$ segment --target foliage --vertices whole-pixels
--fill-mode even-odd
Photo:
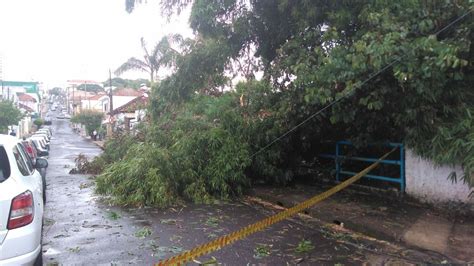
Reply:
[[[429,34],[438,31],[455,18],[465,13],[469,6],[466,1],[460,5],[450,2],[429,5],[421,1],[399,1],[392,3],[382,3],[360,6],[356,4],[350,7],[342,5],[330,6],[334,15],[318,14],[317,10],[313,19],[322,18],[326,27],[317,26],[301,32],[282,45],[276,53],[267,57],[275,62],[269,72],[277,87],[294,90],[303,89],[303,113],[307,107],[310,114],[332,100],[349,95],[329,111],[329,124],[334,130],[330,136],[336,136],[340,139],[351,139],[360,146],[373,142],[393,141],[404,142],[420,154],[441,163],[462,163],[470,184],[474,186],[472,147],[468,145],[474,140],[465,121],[470,121],[469,114],[473,107],[474,95],[471,86],[473,79],[473,47],[471,41],[473,20],[468,17],[454,27],[436,36]],[[363,84],[366,79],[394,60],[399,60],[369,83]],[[302,12],[297,5],[290,12]],[[303,134],[303,138],[311,138],[311,134]],[[303,22],[309,21],[303,17]],[[280,12],[285,12],[287,7]]]
[[[89,110],[83,110],[78,114],[74,115],[71,119],[72,124],[73,123],[79,123],[84,125],[88,134],[92,133],[94,130],[98,130],[100,128],[102,121],[103,117],[103,113],[97,111]]]
[[[156,44],[151,52],[148,51],[144,38],[141,38],[141,45],[144,52],[143,60],[133,57],[130,58],[118,68],[114,71],[116,75],[120,75],[125,72],[132,70],[137,70],[147,72],[150,74],[150,82],[153,83],[155,79],[159,69],[163,66],[171,66],[174,58],[180,54],[175,50],[170,45],[176,41],[179,42],[181,39],[181,37],[177,35],[171,35],[169,36],[165,36]]]
[[[257,245],[254,250],[254,258],[259,259],[264,258],[262,257],[266,257],[270,255],[271,255],[271,249],[272,245],[261,244],[257,244]]]
[[[470,134],[457,134],[458,128],[451,125],[452,117],[458,117],[459,122],[469,120],[467,115],[474,104],[474,94],[472,90],[474,56],[472,41],[473,16],[468,16],[449,29],[436,36],[431,34],[439,31],[473,7],[469,1],[428,3],[424,1],[380,1],[369,4],[364,1],[347,2],[309,1],[251,1],[248,5],[239,0],[218,2],[205,0],[193,1],[190,21],[191,27],[205,37],[202,43],[218,42],[225,36],[225,48],[212,49],[217,56],[210,64],[212,72],[195,71],[199,79],[179,70],[170,78],[173,91],[188,90],[184,95],[200,92],[198,88],[186,84],[219,76],[223,71],[223,62],[238,55],[237,50],[246,48],[249,42],[256,46],[255,57],[261,57],[265,64],[265,79],[271,82],[275,93],[269,96],[280,98],[270,111],[279,122],[277,127],[292,128],[333,100],[346,97],[323,114],[279,142],[276,151],[301,162],[313,160],[322,140],[327,141],[350,139],[360,147],[372,142],[398,141],[406,143],[416,151],[441,163],[463,163],[470,184],[474,186],[474,176],[469,165],[474,159],[470,146],[465,144],[472,142]],[[432,149],[455,141],[460,144],[439,154],[439,149]],[[194,50],[188,54],[188,62],[193,64],[192,58],[202,53],[202,49]],[[396,64],[391,65],[369,82],[364,81],[395,60]],[[438,127],[449,122],[451,126],[442,132]],[[173,5],[181,5],[182,1],[163,1]],[[163,97],[169,101],[176,101],[176,97]],[[207,83],[206,90],[217,86]],[[460,158],[459,154],[465,154],[467,158]],[[287,168],[296,167],[290,163]]]
[[[44,124],[44,120],[37,118],[39,119],[35,119],[33,122],[38,128],[42,126]]]
[[[123,88],[129,88],[138,89],[140,88],[142,84],[145,84],[148,88],[150,85],[150,81],[149,81],[145,79],[137,79],[133,80],[127,79],[123,79],[119,77],[114,77],[116,78],[112,78],[112,86],[118,88],[118,89]],[[110,85],[110,79],[107,79],[109,80],[103,82],[103,86],[105,87],[109,87]]]
[[[62,91],[62,88],[58,87],[56,87],[52,88],[49,92],[49,94],[58,96],[61,95]]]
[[[117,219],[121,218],[120,214],[117,213],[113,211],[109,211],[108,213],[107,211],[107,217],[112,220],[119,220]]]
[[[135,236],[139,238],[145,238],[151,235],[152,235],[153,232],[152,232],[151,228],[147,227],[144,227],[142,228],[135,233]]]
[[[77,90],[87,91],[88,92],[92,92],[96,93],[104,91],[103,87],[97,84],[79,84],[81,85],[77,86]]]
[[[296,252],[299,253],[305,253],[310,251],[314,249],[314,246],[310,240],[306,240],[304,239],[300,241],[295,249]]]
[[[87,156],[81,153],[74,159],[75,164],[75,168],[71,169],[70,174],[99,174],[103,169],[104,165],[103,165],[101,160],[97,160],[96,157],[94,160],[90,161],[87,157]]]
[[[241,189],[257,178],[285,184],[297,177],[301,165],[314,165],[325,143],[343,139],[352,140],[359,148],[375,142],[403,142],[420,154],[443,164],[462,163],[466,174],[464,181],[474,186],[474,163],[472,118],[474,95],[472,88],[474,74],[473,16],[467,16],[439,34],[435,34],[472,8],[474,4],[469,0],[436,2],[418,1],[352,1],[294,0],[261,1],[161,0],[162,4],[171,14],[191,4],[190,25],[196,33],[196,39],[183,41],[180,55],[173,58],[174,74],[153,87],[150,108],[152,120],[142,143],[131,145],[123,159],[111,165],[98,180],[98,190],[125,204],[154,204],[162,206],[176,203],[175,199],[188,199],[198,202],[214,197],[226,197],[239,194]],[[225,92],[229,85],[229,72],[234,70],[231,64],[243,56],[243,50],[253,54],[254,61],[262,61],[264,75],[262,81],[252,80],[255,75],[243,74],[246,79],[230,92]],[[293,128],[335,100],[335,104],[300,127]],[[287,131],[292,132],[270,146],[266,146]]]
[[[9,101],[0,101],[0,132],[2,132],[6,133],[8,129],[8,126],[13,125],[18,123],[22,117],[22,114],[20,110],[13,105],[13,102]]]
[[[243,132],[239,126],[242,122],[241,118],[235,110],[227,110],[228,103],[236,98],[224,97],[217,98],[206,96],[197,96],[186,108],[178,107],[171,112],[159,118],[146,134],[146,139],[127,146],[127,150],[122,158],[109,165],[102,174],[97,177],[97,191],[102,194],[111,195],[116,203],[128,205],[143,205],[168,206],[177,204],[183,200],[190,200],[196,202],[210,202],[213,197],[225,199],[242,193],[242,189],[249,184],[244,172],[250,163],[248,145],[242,140]],[[106,152],[111,148],[105,147]]]

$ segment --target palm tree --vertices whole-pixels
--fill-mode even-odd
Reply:
[[[159,69],[163,66],[173,66],[175,61],[177,57],[180,53],[178,51],[171,47],[171,43],[181,43],[183,38],[179,35],[170,35],[168,36],[164,36],[156,45],[150,54],[146,48],[146,44],[143,37],[141,39],[141,44],[145,54],[143,60],[133,57],[130,58],[117,69],[113,72],[118,76],[127,71],[134,70],[138,70],[150,73],[150,80],[152,84]]]

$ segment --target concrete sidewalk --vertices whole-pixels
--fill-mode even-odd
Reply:
[[[371,237],[412,248],[430,251],[446,258],[446,261],[457,263],[474,263],[474,214],[452,209],[444,211],[435,209],[427,205],[419,203],[406,197],[395,196],[379,190],[367,191],[362,191],[358,189],[349,188],[314,206],[305,213],[319,220],[323,224],[338,224],[349,230]],[[329,185],[320,184],[316,186],[299,185],[291,188],[257,187],[250,191],[251,196],[288,208],[328,189]]]
[[[104,150],[105,145],[105,141],[99,140],[97,141],[92,141],[93,143],[103,150]]]

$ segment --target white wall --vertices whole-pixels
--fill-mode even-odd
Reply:
[[[460,202],[472,204],[474,207],[474,197],[469,198],[470,190],[468,186],[458,179],[464,173],[459,165],[453,167],[451,166],[441,166],[435,165],[432,161],[421,158],[408,148],[406,151],[406,193],[422,201],[431,203],[444,202]],[[453,184],[448,178],[451,172],[456,171],[458,182]]]
[[[82,111],[83,110],[87,110],[91,109],[95,111],[103,112],[102,106],[102,102],[98,100],[81,100]]]
[[[113,106],[114,110],[126,104],[136,98],[138,97],[136,96],[115,96],[114,94],[113,99]]]

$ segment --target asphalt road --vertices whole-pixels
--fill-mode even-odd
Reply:
[[[43,239],[43,254],[45,264],[82,264],[86,265],[107,264],[128,264],[149,265],[222,235],[263,218],[274,211],[244,201],[222,202],[211,205],[190,205],[163,210],[154,208],[127,208],[107,205],[104,199],[94,194],[94,178],[89,176],[68,174],[74,165],[74,159],[81,153],[91,158],[99,154],[101,150],[93,143],[73,133],[68,120],[53,119],[53,132],[47,176],[47,197]],[[360,264],[364,262],[382,263],[394,259],[382,253],[384,247],[379,247],[377,242],[350,241],[351,236],[299,220],[290,220],[282,222],[198,260],[205,261],[213,256],[220,263],[227,265],[281,265]]]

